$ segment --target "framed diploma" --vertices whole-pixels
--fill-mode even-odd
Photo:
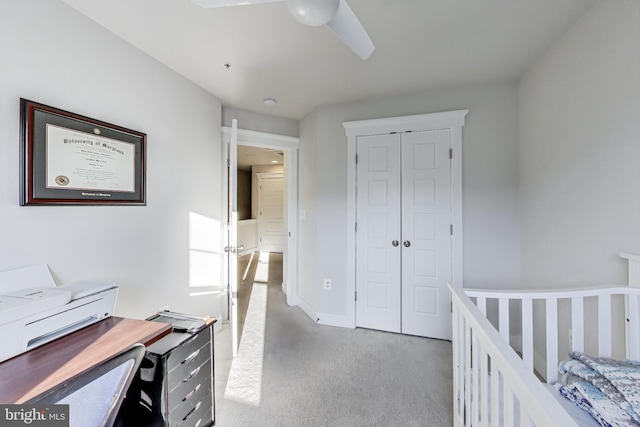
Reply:
[[[20,149],[20,205],[145,205],[145,164],[146,134],[124,128],[27,100],[21,98]]]

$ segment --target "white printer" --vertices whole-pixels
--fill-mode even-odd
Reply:
[[[118,289],[115,283],[93,282],[86,281],[57,286],[47,266],[45,264],[0,273],[0,362],[27,351],[110,316],[114,312]]]

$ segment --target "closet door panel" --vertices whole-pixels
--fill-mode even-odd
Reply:
[[[357,142],[358,163],[356,172],[357,192],[356,274],[356,326],[394,332],[401,332],[401,290],[400,269],[401,253],[400,244],[401,232],[400,143],[400,134],[358,137]],[[397,246],[393,245],[394,240],[398,242]]]
[[[451,335],[450,316],[450,295],[445,285],[451,280],[451,247],[450,226],[451,222],[450,175],[450,163],[449,152],[451,145],[450,130],[436,130],[402,134],[402,141],[402,333],[446,339]]]

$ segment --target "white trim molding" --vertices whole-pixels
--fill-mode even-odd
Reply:
[[[631,287],[640,287],[640,256],[628,253],[620,252],[620,257],[628,260],[628,285]]]
[[[346,132],[346,136],[349,137],[392,133],[399,132],[461,128],[465,123],[465,118],[469,110],[459,110],[455,111],[425,114],[388,118],[343,122]]]
[[[317,323],[323,325],[327,326],[344,327],[349,327],[350,323],[348,317],[345,315],[339,315],[327,313],[322,313],[318,312],[316,313],[317,319]]]
[[[280,148],[298,149],[300,140],[298,137],[294,137],[255,131],[242,129],[237,130],[238,145],[257,147],[267,147],[276,146]],[[227,126],[222,126],[222,139],[228,141],[231,133],[231,128]]]
[[[451,133],[451,145],[453,156],[451,162],[451,218],[454,231],[452,238],[452,287],[463,288],[462,211],[462,128],[469,110],[452,111],[397,117],[343,122],[347,139],[348,172],[347,181],[347,281],[347,309],[346,326],[355,328],[356,324],[355,310],[356,262],[356,234],[355,230],[356,216],[356,142],[358,136],[377,135],[396,132],[421,131],[444,129],[449,129]]]

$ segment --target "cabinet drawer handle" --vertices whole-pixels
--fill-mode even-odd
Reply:
[[[192,397],[199,389],[201,386],[201,384],[198,384],[195,388],[188,393],[187,394],[182,400],[183,401],[185,401]]]
[[[202,401],[198,402],[194,408],[186,414],[182,421],[188,420],[186,419],[193,413],[198,410],[201,405]]]
[[[201,349],[198,349],[185,358],[181,363],[182,364],[188,363],[195,358],[199,354],[200,350]]]
[[[197,367],[197,368],[190,372],[188,376],[184,378],[182,382],[185,383],[189,381],[196,375],[197,375],[201,367]]]

